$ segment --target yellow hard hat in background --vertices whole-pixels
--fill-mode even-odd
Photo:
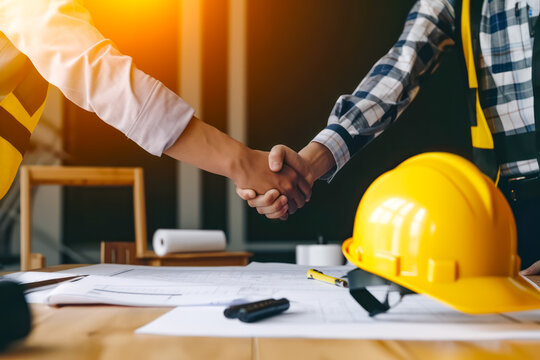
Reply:
[[[365,193],[358,207],[354,225],[353,237],[344,242],[342,248],[347,259],[361,269],[379,276],[414,292],[428,295],[460,311],[477,314],[527,310],[540,308],[540,292],[519,275],[520,263],[517,251],[515,222],[510,208],[503,195],[489,178],[479,171],[477,167],[462,157],[447,153],[425,153],[411,158],[375,180]]]

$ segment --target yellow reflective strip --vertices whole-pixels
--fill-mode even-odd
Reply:
[[[48,89],[43,102],[39,109],[35,112],[33,116],[30,116],[21,103],[15,96],[13,92],[9,94],[0,102],[0,106],[10,113],[11,115],[31,132],[35,129],[44,108],[48,94]]]
[[[476,94],[476,118],[477,126],[471,126],[471,134],[472,142],[473,146],[477,148],[488,149],[494,149],[494,144],[492,135],[486,120],[482,109],[479,100],[478,91]]]
[[[0,199],[6,194],[10,187],[15,177],[22,160],[22,155],[6,140],[0,137],[0,164],[3,164],[0,167]]]
[[[33,131],[32,122],[31,118],[22,105],[18,100],[13,93],[9,93],[2,101],[0,105],[2,107],[7,111],[19,122],[24,126],[31,132]]]
[[[472,44],[472,37],[470,23],[471,23],[470,14],[470,0],[462,0],[461,29],[463,49],[467,70],[467,74],[469,82],[469,88],[473,89],[478,89],[478,84],[475,66],[473,49]],[[494,149],[494,145],[492,135],[481,107],[477,90],[476,93],[476,102],[475,106],[476,112],[476,126],[471,126],[472,145],[476,148],[489,149]]]
[[[475,67],[470,24],[470,0],[463,0],[462,3],[461,26],[461,32],[463,48],[464,55],[468,74],[469,88],[478,88],[478,84]]]

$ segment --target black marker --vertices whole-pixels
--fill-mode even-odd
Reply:
[[[287,310],[290,306],[289,300],[285,298],[281,298],[283,299],[274,300],[265,304],[261,303],[257,304],[258,303],[249,304],[239,310],[238,314],[238,318],[240,321],[249,323],[253,322],[276,315],[283,312]]]
[[[231,319],[238,318],[238,315],[240,310],[249,306],[267,306],[274,303],[276,300],[272,298],[273,299],[269,299],[248,303],[246,303],[238,305],[234,305],[229,307],[224,310],[224,316],[227,318]]]

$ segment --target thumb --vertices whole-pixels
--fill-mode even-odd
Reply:
[[[539,274],[540,272],[540,260],[539,260],[526,269],[520,272],[520,274],[526,276]]]
[[[281,171],[286,155],[286,149],[290,149],[283,145],[275,145],[271,150],[268,157],[270,171],[277,172]]]
[[[302,176],[312,185],[313,180],[311,176],[310,177],[310,172],[306,162],[297,152],[288,147],[284,145],[276,145],[272,150],[277,147],[279,147],[279,153],[282,157],[282,164],[283,162],[287,165],[292,168]]]

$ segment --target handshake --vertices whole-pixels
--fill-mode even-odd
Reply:
[[[277,219],[286,220],[290,214],[294,213],[310,201],[313,183],[319,178],[335,166],[334,158],[329,150],[324,146],[316,142],[312,142],[298,153],[283,145],[275,145],[268,155],[268,165],[264,164],[265,169],[261,169],[259,164],[251,164],[249,175],[241,179],[233,179],[237,187],[236,192],[242,199],[247,201],[249,206],[256,208],[259,213],[270,219]],[[261,188],[260,184],[256,187],[249,185],[255,183],[259,177],[264,184]],[[266,153],[256,152],[260,154]]]

